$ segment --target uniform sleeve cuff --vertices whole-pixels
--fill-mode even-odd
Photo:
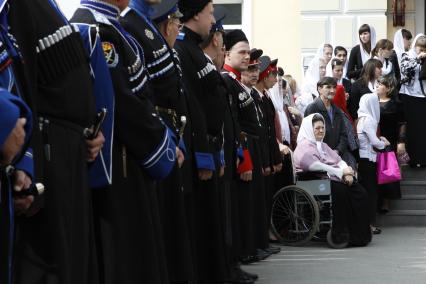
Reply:
[[[15,166],[16,169],[24,171],[27,175],[31,177],[32,180],[34,180],[34,168],[33,153],[32,149],[29,148],[22,157],[21,159]]]
[[[20,115],[20,112],[18,107],[14,104],[9,101],[0,99],[0,119],[1,123],[0,132],[0,149],[3,148],[3,144],[4,144],[11,131],[13,130]]]
[[[248,150],[246,148],[244,151],[243,149],[243,154],[244,158],[243,162],[240,163],[237,169],[237,171],[239,174],[253,170],[253,166],[250,154]]]
[[[173,168],[176,160],[176,144],[174,141],[172,132],[167,128],[166,129],[164,137],[159,145],[147,158],[142,161],[142,166],[148,173],[152,178],[156,180],[160,180],[165,178],[169,175]]]
[[[222,149],[221,151],[215,152],[214,155],[215,161],[217,164],[218,165],[222,167],[225,166],[224,152]]]
[[[242,163],[244,159],[243,150],[241,146],[237,149],[237,157],[240,159],[240,163]]]
[[[199,169],[203,169],[215,171],[215,166],[213,156],[211,153],[209,153],[195,152],[195,156],[198,170]]]

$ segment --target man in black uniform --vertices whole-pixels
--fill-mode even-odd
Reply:
[[[88,186],[87,160],[93,161],[102,144],[101,134],[96,140],[97,146],[90,142],[89,156],[84,130],[92,125],[95,115],[90,70],[80,36],[77,30],[70,25],[57,7],[55,2],[47,0],[28,1],[11,1],[8,16],[10,30],[20,48],[28,81],[26,88],[32,100],[32,110],[38,121],[38,126],[32,138],[34,147],[35,175],[37,181],[42,181],[46,188],[44,204],[40,198],[36,199],[29,213],[33,214],[41,207],[40,211],[31,218],[22,217],[19,221],[17,230],[18,236],[15,283],[97,283],[97,272],[95,256],[90,192]],[[24,175],[21,180],[28,181],[29,175]]]
[[[105,57],[114,87],[115,99],[115,114],[113,154],[112,186],[94,192],[94,203],[98,256],[100,263],[101,283],[168,283],[168,278],[163,245],[163,237],[159,218],[158,203],[153,180],[166,177],[173,169],[176,157],[176,143],[174,134],[161,121],[152,104],[145,96],[145,90],[148,77],[142,48],[123,28],[118,21],[120,11],[127,7],[128,1],[115,0],[107,1],[83,0],[72,18],[73,22],[95,25],[98,29]]]
[[[258,181],[253,179],[253,172],[257,170],[254,166],[259,158],[259,154],[254,149],[254,140],[259,138],[260,129],[259,114],[253,99],[251,98],[250,94],[241,82],[241,72],[247,69],[250,59],[250,49],[248,41],[244,33],[240,30],[235,30],[225,34],[225,41],[226,53],[223,77],[229,96],[228,100],[234,121],[234,133],[237,133],[242,154],[240,158],[241,160],[236,170],[236,185],[232,188],[233,238],[234,249],[233,251],[234,273],[238,275],[241,282],[252,283],[257,277],[257,275],[251,275],[243,271],[239,267],[238,262],[241,257],[247,257],[255,253],[253,218],[253,194],[254,186],[258,186],[261,184],[254,184]],[[227,131],[225,137],[225,147],[230,148],[236,142],[226,137],[232,137],[231,132]]]
[[[32,151],[28,146],[28,142],[31,136],[33,122],[31,112],[24,99],[31,101],[27,92],[25,78],[22,73],[22,59],[18,46],[13,44],[15,38],[3,28],[0,32],[0,50],[1,54],[0,65],[0,119],[1,123],[0,130],[0,283],[13,284],[13,260],[15,240],[15,214],[21,214],[26,211],[34,200],[34,196],[15,196],[14,191],[24,191],[29,187],[33,178],[33,168]],[[7,17],[7,1],[1,1],[0,15],[4,21]],[[16,206],[14,207],[13,195],[16,197]],[[7,24],[7,20],[2,23]]]
[[[25,143],[31,135],[31,112],[23,101],[19,97],[14,95],[4,89],[0,91],[0,121],[2,122],[0,128],[0,283],[12,284],[12,269],[14,248],[14,212],[12,196],[12,187],[15,186],[11,182],[14,167],[20,167],[16,162],[21,159],[22,154],[22,149],[25,148]],[[1,72],[0,76],[3,82],[11,83],[13,80],[7,80],[10,69],[6,68]],[[2,48],[7,43],[2,40]],[[8,88],[9,86],[3,84],[2,88]],[[2,64],[6,63],[3,60]],[[31,196],[31,203],[33,198]]]
[[[262,111],[262,120],[264,127],[264,132],[261,138],[263,149],[263,154],[262,158],[265,189],[264,195],[265,201],[265,215],[262,217],[265,219],[266,229],[260,239],[258,249],[267,253],[277,253],[281,250],[278,248],[271,248],[269,245],[269,234],[270,212],[272,204],[272,198],[275,190],[274,175],[282,171],[282,160],[276,137],[275,117],[276,115],[275,108],[268,91],[277,81],[277,60],[272,60],[267,56],[260,57],[259,74],[258,79],[254,88],[254,97],[259,106]]]
[[[216,162],[214,156],[219,157],[222,146],[221,136],[223,125],[223,110],[225,106],[222,100],[216,94],[217,86],[220,82],[214,71],[216,66],[208,60],[199,46],[203,39],[208,37],[212,26],[215,22],[213,15],[213,3],[209,0],[184,0],[179,2],[179,9],[184,15],[181,20],[185,25],[178,37],[175,47],[179,55],[183,73],[182,77],[186,92],[188,112],[188,126],[185,137],[185,143],[187,147],[187,156],[184,166],[184,170],[188,174],[185,178],[185,185],[193,183],[193,191],[191,195],[187,195],[186,199],[192,232],[196,265],[197,279],[201,281],[217,282],[225,280],[229,273],[226,258],[226,250],[224,241],[223,222],[219,194],[217,186],[217,176],[214,172],[220,172],[220,168]]]
[[[183,91],[177,57],[172,49],[179,31],[180,19],[182,15],[177,8],[177,0],[166,0],[157,5],[151,5],[155,0],[132,0],[126,9],[122,12],[120,21],[123,26],[138,42],[143,48],[148,74],[148,80],[146,94],[169,129],[173,130],[176,137],[181,136],[184,126],[182,122],[187,117]],[[184,190],[181,176],[182,172],[177,162],[172,172],[166,179],[158,183],[157,191],[159,199],[162,225],[163,229],[169,275],[170,282],[179,282],[193,279],[193,267],[187,220],[184,201]],[[174,35],[174,40],[172,36],[168,37],[169,44],[155,25],[162,22],[170,23],[169,29]],[[182,164],[185,149],[182,138],[178,150]],[[156,21],[151,21],[150,16]]]

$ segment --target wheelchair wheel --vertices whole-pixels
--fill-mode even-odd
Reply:
[[[348,241],[346,241],[339,243],[335,243],[332,237],[332,229],[330,229],[327,233],[327,242],[330,247],[336,249],[342,249],[347,247],[348,245]]]
[[[314,197],[310,193],[299,187],[292,185],[280,189],[274,196],[272,205],[271,224],[272,232],[280,242],[286,245],[296,246],[304,244],[312,239],[318,229],[319,223],[319,209],[318,204]]]

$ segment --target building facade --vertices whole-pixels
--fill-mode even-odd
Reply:
[[[393,35],[401,26],[393,27],[393,3],[399,0],[329,0],[325,1],[311,0],[214,0],[215,5],[223,5],[229,8],[232,21],[229,26],[224,26],[228,29],[241,27],[246,33],[250,40],[253,47],[264,49],[265,53],[274,58],[279,58],[279,65],[283,66],[287,74],[293,75],[300,83],[303,77],[303,66],[307,64],[322,43],[330,43],[334,46],[340,44],[349,50],[358,43],[358,29],[360,25],[366,23],[375,27],[377,39],[386,38],[393,40]],[[416,34],[425,31],[425,0],[405,0],[405,28]]]

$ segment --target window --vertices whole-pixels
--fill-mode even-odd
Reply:
[[[214,6],[215,8],[219,6],[226,8],[227,13],[226,17],[223,22],[225,30],[242,29],[246,34],[250,41],[251,23],[251,0],[213,0]]]

